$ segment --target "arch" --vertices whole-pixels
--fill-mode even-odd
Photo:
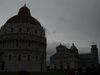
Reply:
[[[22,32],[22,28],[19,28],[19,32]]]
[[[19,61],[21,61],[21,55],[19,55],[18,58]]]
[[[38,56],[36,56],[36,61],[38,61]]]
[[[11,53],[9,56],[9,61],[11,61],[12,57]]]
[[[4,70],[5,64],[4,60],[3,62],[2,60],[1,70]]]
[[[30,55],[28,55],[28,59],[26,60],[30,61]]]
[[[11,32],[15,31],[13,30],[15,29],[11,28]]]

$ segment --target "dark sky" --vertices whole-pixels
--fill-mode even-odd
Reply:
[[[82,47],[80,48],[86,47],[90,48],[90,44],[91,46],[92,42],[94,42],[100,47],[100,0],[0,0],[0,25],[3,25],[8,19],[14,15],[16,15],[20,7],[21,7],[26,3],[27,5],[30,9],[32,16],[39,20],[42,25],[46,30],[46,34],[48,42],[48,47],[51,47],[51,44],[59,43],[68,44],[66,43],[72,44],[70,43],[75,43],[77,47]]]

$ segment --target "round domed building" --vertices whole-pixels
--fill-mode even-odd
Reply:
[[[4,71],[9,72],[14,72],[23,71],[36,72],[45,71],[46,67],[46,44],[47,46],[46,41],[45,31],[44,29],[41,25],[38,20],[31,16],[31,14],[29,8],[25,5],[19,10],[18,14],[12,17],[1,27],[0,32],[0,70],[6,72]]]

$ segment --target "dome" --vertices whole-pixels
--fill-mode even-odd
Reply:
[[[28,23],[36,25],[40,25],[39,21],[32,17],[30,11],[28,7],[27,8],[25,4],[24,6],[20,8],[18,14],[14,16],[9,19],[8,20],[6,23],[6,24],[13,23]]]
[[[63,48],[67,49],[67,47],[61,44],[55,48],[59,49],[57,48]]]
[[[64,45],[60,44],[57,48],[66,47]]]

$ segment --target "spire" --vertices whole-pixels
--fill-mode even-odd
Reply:
[[[26,7],[26,3],[25,2],[24,7]]]
[[[73,42],[72,45],[70,49],[72,50],[76,50],[77,49],[75,45],[74,44]]]
[[[62,46],[62,44],[60,42],[60,46]]]
[[[27,7],[25,2],[24,7]]]
[[[27,7],[27,4],[28,0],[23,1],[25,2],[24,5],[24,7]]]
[[[75,46],[73,42],[72,45],[73,46]]]
[[[26,4],[25,2],[24,6],[19,9],[18,15],[24,15],[26,18],[26,16],[30,16],[31,15],[30,10],[26,5]]]

